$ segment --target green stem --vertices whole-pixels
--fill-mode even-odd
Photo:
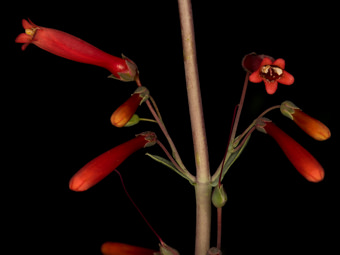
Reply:
[[[152,119],[144,118],[139,118],[140,121],[151,122],[156,123],[158,122]]]
[[[147,100],[146,103],[149,108],[150,111],[157,122],[164,135],[167,139],[170,146],[172,150],[173,155],[175,159],[178,164],[184,171],[188,172],[182,161],[174,143],[169,134],[164,124],[159,118],[157,114],[153,108],[149,100]]]
[[[153,105],[157,114],[157,115],[162,122],[163,122],[162,119],[160,112],[156,103],[152,96],[149,97],[149,98]]]
[[[181,26],[183,50],[185,71],[189,108],[194,148],[196,167],[196,183],[195,187],[196,195],[196,232],[195,255],[205,255],[210,247],[211,211],[211,194],[210,175],[208,151],[204,121],[200,88],[199,83],[194,32],[193,19],[191,4],[190,0],[178,0],[179,12]]]

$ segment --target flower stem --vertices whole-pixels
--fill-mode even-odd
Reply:
[[[179,13],[181,26],[183,50],[185,71],[189,108],[196,164],[196,183],[195,187],[196,195],[196,234],[195,255],[205,255],[210,247],[211,210],[211,194],[210,175],[208,151],[203,114],[202,104],[197,65],[195,40],[193,18],[191,4],[190,0],[178,0]]]
[[[182,170],[188,172],[187,168],[185,167],[183,163],[176,147],[165,126],[161,118],[161,116],[155,101],[154,100],[150,95],[150,99],[146,100],[146,103],[151,113],[155,119],[167,140],[170,146],[174,157],[176,161]],[[136,82],[139,87],[142,86],[142,85],[138,76],[136,79]],[[154,108],[155,106],[156,110]],[[151,103],[150,101],[151,99]]]
[[[217,209],[217,243],[216,247],[220,250],[221,248],[221,244],[222,228],[222,207],[218,208]]]
[[[148,226],[155,235],[159,240],[162,245],[164,243],[160,236],[158,234],[148,221],[139,208],[135,203],[133,199],[132,199],[125,186],[122,176],[118,170],[117,169],[113,170],[119,175],[121,183],[125,193],[130,201],[136,209]]]
[[[225,153],[224,157],[221,164],[222,167],[220,172],[218,185],[221,186],[222,176],[222,170],[224,165],[226,161],[227,155],[229,150],[230,140],[232,132],[232,130],[234,123],[236,114],[236,110],[237,110],[239,105],[236,105],[235,109],[234,110],[233,118],[230,130],[228,141],[227,146],[228,144],[228,146]]]
[[[140,121],[151,122],[156,123],[158,122],[152,119],[144,118],[139,118]]]
[[[167,139],[170,146],[172,150],[173,155],[175,159],[178,164],[183,170],[188,172],[187,168],[184,165],[177,150],[175,145],[168,132],[163,122],[162,122],[153,108],[152,105],[148,99],[146,102],[146,103],[150,111],[157,122],[164,135]]]
[[[236,116],[233,120],[232,129],[229,138],[228,143],[224,157],[220,165],[212,177],[213,182],[215,180],[217,175],[219,176],[219,185],[221,185],[223,168],[226,161],[229,157],[230,157],[231,153],[229,149],[233,146],[231,146],[234,142],[241,113],[244,103],[244,101],[248,84],[249,75],[248,71],[245,78],[245,79],[241,96],[239,104],[237,105],[237,109]]]
[[[266,114],[271,111],[276,109],[280,109],[281,105],[275,105],[277,106],[273,106],[269,108],[259,115],[257,119],[260,119],[261,118]]]
[[[249,74],[247,71],[244,83],[242,92],[240,101],[238,107],[238,108],[235,119],[232,131],[230,138],[229,143],[233,143],[236,133],[238,125],[240,118],[241,113],[244,103],[244,101],[248,84]]]
[[[149,97],[149,98],[153,105],[157,114],[157,115],[162,122],[162,118],[160,112],[156,103],[152,96]]]
[[[189,172],[188,171],[181,168],[178,164],[173,158],[164,145],[157,139],[156,143],[158,144],[167,156],[169,159],[174,165],[178,170],[179,171],[189,180],[193,183],[195,183],[195,176],[194,176]]]

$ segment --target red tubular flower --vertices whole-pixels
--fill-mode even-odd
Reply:
[[[158,251],[150,249],[134,246],[126,244],[114,242],[106,242],[102,245],[101,250],[101,252],[105,255],[154,255]]]
[[[96,184],[103,179],[119,166],[123,161],[133,153],[140,149],[154,145],[157,138],[154,132],[145,132],[138,135],[134,138],[122,144],[117,146],[110,150],[104,153],[92,160],[79,170],[71,179],[69,183],[69,188],[74,191],[84,191],[90,188]]]
[[[249,80],[254,83],[259,83],[262,81],[264,81],[267,93],[270,94],[274,94],[276,91],[279,83],[286,85],[290,85],[294,83],[294,77],[286,71],[284,70],[285,66],[285,61],[282,59],[278,59],[273,62],[270,58],[265,57],[262,61],[259,68],[249,76]]]
[[[145,101],[149,96],[149,91],[144,87],[138,87],[132,96],[126,101],[118,108],[115,111],[111,116],[110,120],[112,124],[113,125],[117,127],[124,127],[128,122],[136,111],[139,105]]]
[[[257,124],[257,129],[262,132],[269,134],[279,145],[287,157],[298,171],[302,175],[309,181],[314,182],[318,182],[324,179],[324,169],[314,157],[305,149],[293,139],[268,119],[262,118]]]
[[[331,134],[330,129],[329,131],[328,127],[318,120],[310,116],[305,113],[299,108],[296,105],[289,101],[286,101],[281,104],[281,108],[280,109],[282,113],[282,114],[291,119],[303,130],[309,135],[313,138],[319,141],[323,141],[329,138],[330,138]]]
[[[133,61],[125,57],[121,58],[116,57],[104,52],[88,43],[72,35],[55,29],[42,27],[36,25],[30,21],[23,19],[22,24],[26,32],[21,34],[14,41],[18,43],[24,43],[21,50],[25,50],[27,46],[31,43],[51,53],[64,58],[83,63],[99,66],[107,69],[113,74],[110,77],[125,81],[134,81],[138,72],[137,67]]]

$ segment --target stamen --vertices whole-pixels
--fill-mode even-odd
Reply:
[[[27,35],[34,36],[35,33],[38,28],[27,28],[29,29],[25,29],[25,32]]]
[[[283,74],[283,70],[280,67],[271,65],[266,65],[262,67],[261,70],[260,74],[261,76],[269,81],[274,81],[281,78]]]

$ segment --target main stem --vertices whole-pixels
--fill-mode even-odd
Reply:
[[[211,193],[209,161],[208,155],[206,135],[204,121],[202,104],[197,65],[196,51],[193,18],[191,4],[190,0],[178,0],[180,20],[181,24],[182,39],[186,81],[188,97],[189,109],[194,147],[196,167],[196,183],[195,187],[196,197],[196,234],[195,255],[205,255],[210,247],[211,208]]]

